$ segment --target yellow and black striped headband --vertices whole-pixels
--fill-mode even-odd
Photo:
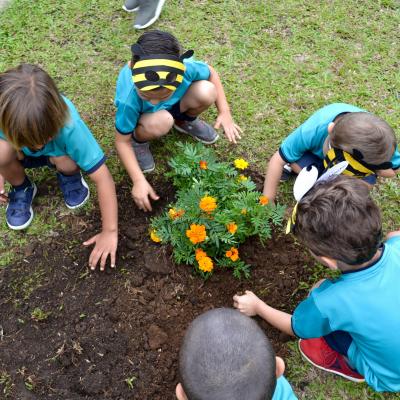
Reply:
[[[359,178],[363,178],[372,175],[374,175],[376,170],[382,170],[392,168],[392,164],[390,161],[382,163],[378,165],[370,164],[364,161],[362,153],[356,149],[353,149],[353,155],[340,149],[334,148],[330,148],[327,153],[323,162],[325,170],[343,161],[347,161],[348,165],[346,169],[341,174]]]
[[[132,80],[136,87],[141,91],[148,91],[163,87],[164,87],[174,92],[182,82],[184,74],[186,68],[183,62],[184,58],[189,58],[194,54],[193,50],[189,50],[179,57],[168,54],[145,54],[141,46],[137,43],[131,46],[134,61],[136,60],[132,67]]]

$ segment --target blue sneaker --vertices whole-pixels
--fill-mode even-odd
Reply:
[[[90,194],[89,188],[87,184],[83,178],[80,172],[76,174],[68,176],[62,174],[58,172],[57,177],[61,190],[63,194],[66,206],[70,209],[74,209],[78,208],[82,206],[86,203],[89,198]]]
[[[21,230],[27,228],[30,224],[34,216],[32,205],[33,200],[37,192],[37,186],[33,183],[24,189],[16,190],[14,189],[9,192],[9,202],[7,206],[6,213],[6,220],[9,227],[14,230]]]

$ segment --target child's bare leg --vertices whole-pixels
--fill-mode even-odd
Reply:
[[[137,126],[135,130],[135,138],[139,141],[143,142],[156,139],[161,137],[167,134],[171,129],[173,125],[174,121],[172,116],[167,110],[161,110],[154,113],[147,113],[143,114],[140,118]]]
[[[56,157],[51,157],[49,158],[51,163],[56,167],[57,171],[58,171],[65,175],[73,175],[79,172],[79,168],[77,164],[70,158],[67,156],[60,156]]]
[[[293,172],[297,174],[299,174],[302,169],[302,167],[300,167],[297,163],[293,163],[289,165],[291,166]]]
[[[17,157],[17,153],[15,150],[7,141],[0,139],[0,175],[13,186],[17,186],[21,185],[24,181],[26,176],[25,173],[24,168],[20,162]]]
[[[194,118],[209,108],[216,100],[217,96],[217,92],[214,84],[205,80],[201,80],[203,81],[198,81],[192,84],[183,97],[181,101],[181,112],[185,113]]]

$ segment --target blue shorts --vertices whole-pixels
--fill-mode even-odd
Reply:
[[[323,160],[314,154],[310,152],[307,152],[303,154],[303,155],[300,159],[295,162],[298,165],[303,169],[304,168],[313,165],[318,169],[319,175],[321,175],[324,171],[324,169]],[[371,185],[375,184],[377,180],[377,176],[375,175],[371,175],[363,178],[361,179]]]
[[[55,168],[54,163],[53,165],[50,161],[50,157],[48,156],[41,156],[35,157],[24,155],[24,159],[20,160],[21,163],[24,168],[29,169],[42,167],[46,166],[50,168]]]

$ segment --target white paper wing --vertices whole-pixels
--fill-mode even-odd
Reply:
[[[314,166],[310,166],[312,167],[307,167],[302,169],[298,175],[295,181],[293,189],[294,196],[296,201],[300,201],[303,196],[313,187],[316,182],[318,178],[318,169]]]

